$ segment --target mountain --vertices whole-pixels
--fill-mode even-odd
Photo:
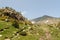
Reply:
[[[45,20],[49,19],[53,19],[54,17],[49,16],[45,15],[44,16],[33,19],[32,20],[32,21],[36,21],[36,22]]]
[[[37,23],[45,23],[49,21],[49,23],[54,22],[56,22],[60,20],[60,18],[52,17],[53,16],[44,15],[44,16],[36,18],[31,21],[33,21]]]

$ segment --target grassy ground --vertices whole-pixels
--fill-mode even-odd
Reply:
[[[14,27],[13,27],[11,22],[8,22],[0,21],[0,35],[2,35],[0,38],[0,40],[3,40],[8,37],[9,39],[14,40],[38,40],[38,36],[36,35],[27,35],[27,36],[15,35],[13,34],[16,33],[18,31],[20,31]],[[24,28],[26,26],[25,24]]]
[[[34,25],[32,26],[20,24],[21,28],[25,27],[24,31],[25,29],[27,33],[27,35],[25,36],[23,36],[19,34],[15,34],[16,32],[20,30],[21,29],[18,29],[11,25],[13,24],[10,22],[0,21],[0,40],[10,39],[11,40],[60,40],[60,31],[59,27],[47,25],[46,24],[42,25],[38,26],[40,25]],[[31,28],[29,31],[28,27],[32,27]]]

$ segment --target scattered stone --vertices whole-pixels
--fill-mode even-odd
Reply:
[[[18,36],[19,36],[18,32],[17,35]]]
[[[19,36],[18,39],[20,38]]]
[[[36,22],[34,21],[30,22],[33,24]]]
[[[0,35],[1,38],[3,36],[1,35]]]
[[[6,30],[5,28],[4,30]]]
[[[14,36],[16,34],[11,34]]]
[[[51,35],[53,32],[54,31],[51,31]]]
[[[16,31],[13,32],[16,33]]]
[[[24,29],[23,31],[25,31]]]
[[[9,39],[4,39],[7,40],[11,40]]]
[[[29,30],[31,27],[28,27]]]
[[[6,22],[8,22],[8,19],[5,19]]]
[[[39,35],[39,33],[36,34]]]
[[[57,29],[59,29],[58,27]]]

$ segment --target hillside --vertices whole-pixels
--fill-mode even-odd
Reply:
[[[0,40],[60,40],[60,22],[59,22],[56,24],[32,24],[30,20],[26,20],[28,19],[24,17],[21,13],[22,12],[17,12],[17,11],[9,7],[4,7],[6,8],[0,8]],[[42,20],[46,20],[46,18],[49,19],[47,18],[54,19],[56,18],[48,16],[44,15],[46,16],[41,17],[41,23],[42,21]],[[38,17],[38,19],[39,19],[39,18]],[[49,21],[49,23],[50,23],[50,22]]]
[[[5,17],[6,16],[8,18],[12,18],[18,20],[25,20],[25,19],[20,12],[16,12],[14,9],[7,7],[0,9],[0,17]]]
[[[23,17],[25,16],[22,16],[21,12],[17,12],[17,11],[9,7],[4,7],[6,8],[0,8],[0,40],[29,40],[27,39],[33,40],[36,40],[37,38],[38,37],[32,35],[36,33],[38,33],[34,31],[34,27],[32,23],[28,20],[27,19],[27,18]],[[29,39],[31,38],[33,39]],[[34,39],[34,38],[35,38],[36,39]],[[27,37],[28,37],[28,38],[27,38]]]

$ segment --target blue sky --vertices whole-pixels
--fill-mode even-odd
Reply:
[[[23,16],[27,17],[28,19],[32,19],[43,16],[43,15],[47,15],[56,17],[60,17],[60,0],[0,0],[0,8],[8,6],[8,7],[12,7],[14,9],[18,11],[22,11]]]

